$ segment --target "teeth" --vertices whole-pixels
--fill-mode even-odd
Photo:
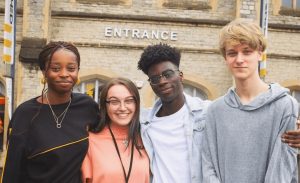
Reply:
[[[118,116],[123,117],[127,117],[129,115],[127,114],[118,114]]]

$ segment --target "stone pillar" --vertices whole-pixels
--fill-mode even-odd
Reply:
[[[24,0],[23,9],[23,28],[22,37],[23,37],[21,45],[20,56],[20,62],[32,63],[37,62],[37,56],[41,49],[46,43],[49,38],[49,22],[51,15],[50,16],[51,11],[50,6],[50,0]]]
[[[32,88],[40,88],[40,83],[38,78],[40,78],[38,63],[38,56],[43,47],[45,46],[49,37],[49,24],[51,17],[51,11],[50,4],[51,0],[23,0],[23,20],[22,37],[21,46],[19,54],[19,61],[16,61],[15,70],[16,70],[15,75],[15,104],[17,105],[28,99],[33,96],[38,95],[35,93],[30,93],[29,97],[22,95],[22,92],[29,90]],[[40,94],[40,91],[35,91],[39,94]]]
[[[236,15],[237,18],[249,19],[257,21],[259,21],[259,14],[260,6],[259,1],[247,0],[237,0],[236,7],[237,5],[236,10],[237,10]]]

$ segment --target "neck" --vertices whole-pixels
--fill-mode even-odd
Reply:
[[[239,96],[242,103],[242,104],[246,104],[251,102],[255,97],[262,93],[267,91],[269,87],[268,86],[266,83],[264,83],[259,77],[252,80],[245,80],[241,81],[239,80],[235,80],[236,84],[236,92],[238,96]]]
[[[182,96],[179,98],[175,100],[173,100],[169,102],[162,102],[162,106],[158,112],[157,115],[159,117],[167,116],[175,113],[181,109],[184,104],[185,101],[183,93]]]
[[[110,125],[110,127],[113,133],[117,135],[127,136],[128,134],[129,129],[129,125],[123,126],[116,124],[113,122],[111,122]]]
[[[51,90],[51,89],[47,89],[49,90],[44,94],[47,95],[49,102],[52,105],[65,103],[70,101],[71,96],[71,92],[62,93],[58,93]]]

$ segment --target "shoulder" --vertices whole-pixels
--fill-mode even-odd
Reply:
[[[93,99],[93,98],[85,94],[77,93],[72,93],[72,104],[74,105],[78,105],[82,107],[82,106],[86,106],[92,108],[90,107],[94,108],[99,106],[98,105]]]
[[[201,98],[197,97],[193,97],[187,94],[184,94],[185,99],[187,104],[192,107],[195,108],[205,108],[209,106],[211,102],[210,100],[202,100]]]
[[[13,131],[18,131],[23,130],[29,127],[31,121],[34,117],[39,111],[39,107],[40,108],[42,104],[40,104],[36,101],[37,97],[35,98],[33,98],[19,105],[14,112],[10,121],[10,126],[12,127]]]
[[[107,127],[104,127],[101,131],[97,132],[88,132],[89,136],[88,139],[89,137],[89,142],[92,144],[98,144],[104,142],[101,140],[103,140],[108,137],[109,137],[109,132]]]
[[[279,102],[278,105],[275,106],[279,108],[284,108],[284,110],[285,110],[287,114],[298,115],[299,107],[297,100],[293,97],[287,94],[287,95],[281,98],[282,99],[277,102]]]
[[[85,94],[79,93],[72,93],[72,100],[75,102],[83,102],[92,103],[96,103],[93,99],[93,98]]]
[[[37,98],[38,97],[33,98],[29,100],[24,102],[17,107],[15,111],[13,116],[15,115],[24,114],[28,114],[28,112],[31,113],[37,109],[40,105],[41,105],[43,104],[39,104],[36,100],[38,99]]]
[[[223,106],[227,103],[225,103],[225,99],[226,95],[222,95],[224,96],[219,97],[213,101],[211,103],[209,107],[209,108],[213,108],[221,106]]]

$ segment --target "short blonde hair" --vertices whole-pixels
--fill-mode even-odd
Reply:
[[[263,51],[265,51],[267,44],[266,46],[266,41],[264,36],[260,28],[256,23],[243,20],[239,19],[236,19],[225,26],[221,29],[219,36],[219,48],[222,55],[225,59],[225,50],[227,45],[235,46],[241,44],[245,44],[249,45],[252,49]]]

